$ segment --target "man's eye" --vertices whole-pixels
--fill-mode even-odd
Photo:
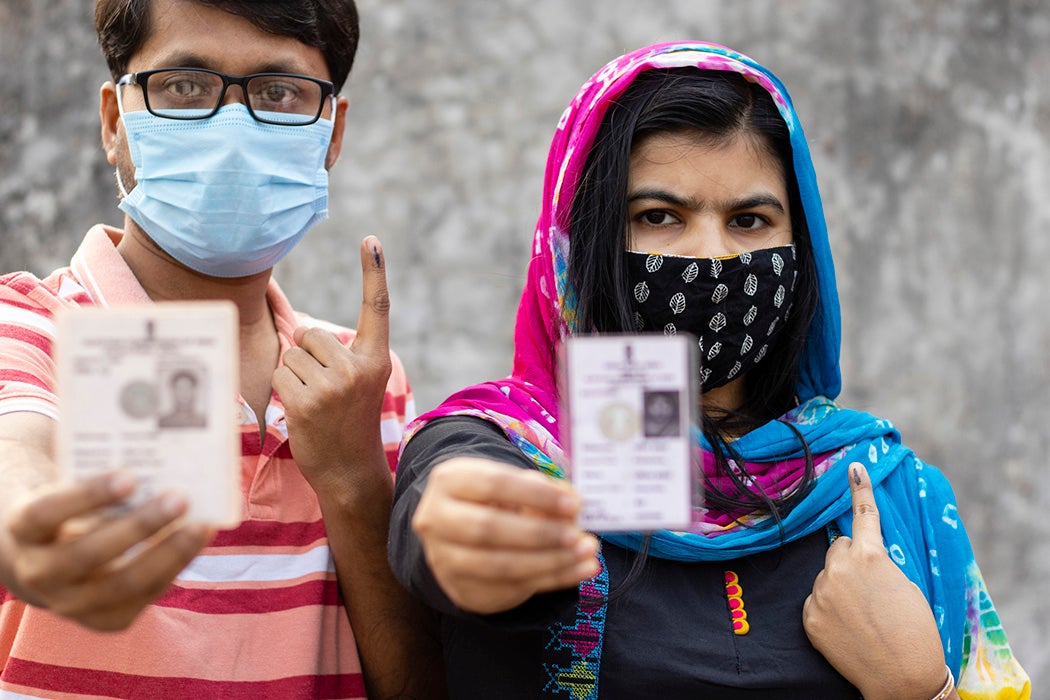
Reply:
[[[270,86],[263,94],[264,97],[270,101],[281,101],[284,96],[289,93],[284,88],[277,86]]]
[[[298,99],[298,92],[292,85],[281,83],[270,83],[258,88],[255,94],[258,99],[268,103],[279,104],[294,102]]]
[[[203,90],[202,86],[195,81],[187,80],[181,80],[175,82],[169,83],[167,88],[169,92],[178,97],[194,97],[200,95]]]

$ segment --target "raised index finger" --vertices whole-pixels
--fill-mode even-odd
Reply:
[[[858,462],[854,462],[849,465],[849,478],[853,510],[853,540],[860,542],[882,546],[881,524],[870,477],[864,465]]]
[[[362,242],[360,250],[361,256],[363,295],[361,309],[357,327],[357,334],[352,344],[355,349],[360,349],[367,354],[387,354],[389,350],[389,314],[390,302],[385,271],[385,259],[380,241],[376,236],[368,236]]]

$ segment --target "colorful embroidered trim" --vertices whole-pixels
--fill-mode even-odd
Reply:
[[[544,688],[545,698],[566,698],[570,700],[598,700],[598,680],[609,589],[609,577],[604,559],[599,549],[597,556],[601,569],[595,577],[581,584],[575,619],[571,626],[556,621],[548,630],[550,637],[544,652],[545,659],[544,666],[548,679]]]
[[[749,624],[742,597],[742,589],[737,574],[732,571],[725,571],[725,583],[727,599],[734,633],[738,635],[746,635],[749,631]]]

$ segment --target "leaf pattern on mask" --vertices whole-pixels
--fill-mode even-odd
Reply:
[[[725,300],[729,293],[728,287],[724,284],[720,284],[715,289],[712,295],[711,302],[717,304]]]
[[[744,292],[749,296],[753,296],[757,292],[758,286],[758,280],[756,275],[752,273],[747,276],[744,285]]]
[[[718,313],[710,320],[709,327],[716,332],[720,331],[725,327],[727,323],[725,315],[722,313]]]
[[[747,354],[751,349],[753,345],[753,341],[752,337],[748,334],[746,334],[741,349],[741,356]]]
[[[672,296],[669,302],[670,307],[673,313],[678,314],[682,313],[686,307],[686,298],[684,294],[679,292]]]
[[[782,305],[785,299],[786,291],[783,285],[780,285],[777,290],[774,297],[774,302],[775,306],[779,309]]]
[[[699,274],[699,265],[695,262],[691,262],[682,273],[682,280],[687,284],[694,281]]]
[[[653,254],[647,257],[645,265],[647,272],[652,273],[657,271],[663,266],[663,255]]]
[[[644,320],[641,314],[635,310],[633,319],[634,323],[635,330],[641,332],[644,328]]]
[[[639,303],[643,303],[649,298],[649,288],[646,282],[642,281],[637,284],[634,288],[634,297]]]
[[[669,323],[664,326],[663,332],[665,336],[673,336],[677,335],[677,329],[674,323]]]
[[[784,268],[784,261],[782,257],[778,254],[774,253],[771,258],[773,269],[776,275],[780,276]]]
[[[727,375],[727,379],[733,379],[740,370],[742,366],[741,362],[737,361],[731,369]]]
[[[719,259],[711,259],[710,276],[713,278],[717,279],[721,274],[723,268],[722,263]]]
[[[707,359],[710,360],[714,359],[719,353],[722,347],[722,343],[716,341],[711,347],[707,354]]]
[[[757,306],[752,305],[747,312],[743,318],[743,322],[745,326],[749,326],[756,319],[758,312]]]
[[[749,251],[744,253],[740,254],[739,259],[746,265],[750,265],[752,259],[752,255]]]

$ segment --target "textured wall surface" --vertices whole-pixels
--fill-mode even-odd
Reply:
[[[356,245],[369,232],[382,236],[387,252],[394,307],[392,339],[414,382],[421,410],[467,383],[504,375],[509,370],[513,318],[538,205],[546,148],[559,115],[582,81],[607,60],[631,48],[665,39],[702,38],[734,46],[774,69],[790,89],[812,145],[837,261],[844,320],[844,403],[892,418],[921,456],[945,469],[956,487],[975,548],[1015,649],[1039,688],[1050,682],[1050,464],[1050,279],[1050,9],[1043,0],[872,0],[863,3],[834,0],[667,0],[653,4],[627,0],[490,0],[360,0],[364,38],[350,84],[350,122],[343,157],[333,176],[332,215],[279,267],[278,277],[297,306],[339,322],[354,324],[361,294]],[[112,176],[98,145],[97,88],[107,76],[90,27],[91,4],[85,0],[0,0],[0,270],[29,269],[41,274],[66,261],[90,223],[120,223]]]

